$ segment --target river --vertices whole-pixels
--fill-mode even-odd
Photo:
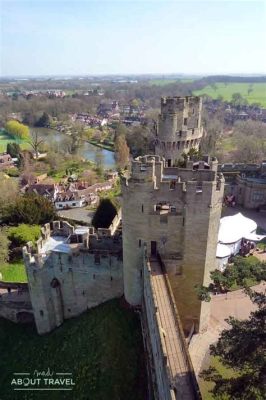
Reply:
[[[82,157],[90,161],[95,162],[101,162],[105,169],[115,168],[115,164],[114,153],[108,150],[100,148],[87,142],[85,142],[78,151],[78,154]],[[45,138],[46,143],[51,144],[59,147],[61,142],[67,136],[55,130],[46,128],[33,128],[32,131],[37,132],[41,136],[39,137]]]

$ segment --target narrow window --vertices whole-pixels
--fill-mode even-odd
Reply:
[[[144,206],[142,204],[142,214],[144,211]]]
[[[40,310],[40,316],[44,317],[43,316],[44,314],[43,310]]]
[[[141,239],[139,239],[139,249],[141,246]]]
[[[184,118],[184,126],[187,126],[187,118]]]
[[[185,217],[183,217],[182,225],[185,226]]]

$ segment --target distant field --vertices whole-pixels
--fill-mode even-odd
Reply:
[[[174,83],[190,83],[194,81],[193,79],[153,79],[149,81],[149,84],[152,85],[163,86]]]
[[[266,107],[266,83],[227,83],[229,84],[221,83],[216,83],[216,84],[207,86],[200,90],[197,90],[192,93],[195,95],[201,95],[205,94],[215,99],[222,95],[224,101],[230,101],[234,93],[239,93],[247,100],[249,104],[254,103],[258,103],[265,107]],[[252,90],[248,93],[249,89]]]
[[[8,134],[2,129],[0,129],[0,152],[5,152],[6,150],[7,143],[13,143],[15,142],[19,144],[22,149],[26,149],[29,148],[30,145],[25,141],[18,139],[16,139],[12,136]]]
[[[153,79],[149,81],[149,84],[152,85],[163,86],[174,83],[178,82],[178,79]]]

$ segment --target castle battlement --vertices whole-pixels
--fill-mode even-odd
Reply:
[[[105,229],[101,228],[96,231],[93,227],[80,227],[74,228],[72,225],[65,221],[55,221],[45,224],[41,229],[41,236],[36,243],[36,248],[30,243],[23,247],[23,255],[25,263],[29,268],[43,268],[47,259],[51,256],[52,253],[63,254],[73,254],[77,255],[81,252],[86,252],[92,254],[108,253],[117,254],[121,253],[122,245],[122,239],[121,232],[116,233],[116,232],[121,220],[121,210],[119,210],[109,227]]]

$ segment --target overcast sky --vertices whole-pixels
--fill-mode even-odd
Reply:
[[[144,1],[110,1],[82,1],[77,0],[69,1],[23,1],[1,0],[0,75],[78,75],[91,74],[162,73],[210,74],[231,73],[266,73],[266,1],[171,1],[164,0]]]

